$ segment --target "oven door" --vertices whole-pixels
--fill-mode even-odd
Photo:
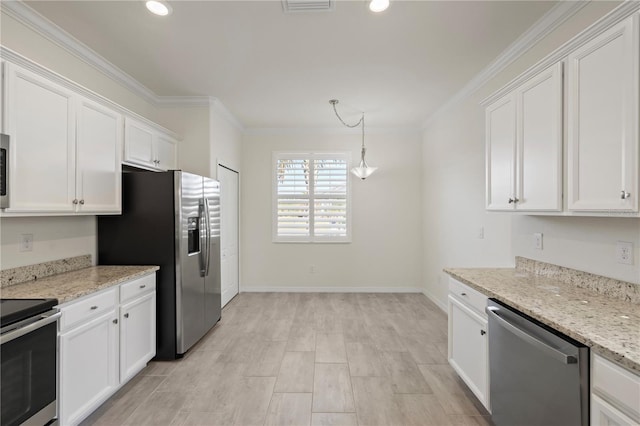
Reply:
[[[3,426],[8,426],[24,424],[45,424],[56,417],[57,369],[57,320],[60,314],[40,315],[38,321],[2,334],[1,355],[0,363],[1,401],[0,416]]]

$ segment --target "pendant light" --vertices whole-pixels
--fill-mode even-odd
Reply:
[[[359,121],[352,125],[347,124],[339,115],[336,108],[336,104],[339,102],[336,98],[329,101],[329,102],[333,107],[335,113],[338,118],[343,125],[350,128],[354,128],[362,124],[362,135],[361,158],[360,162],[358,166],[351,169],[351,173],[363,180],[370,176],[374,172],[377,170],[377,167],[372,167],[367,164],[365,158],[366,151],[365,142],[365,117],[363,112],[361,117]]]

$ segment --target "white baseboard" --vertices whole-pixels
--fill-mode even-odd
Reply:
[[[256,292],[281,292],[304,293],[422,293],[421,288],[407,287],[349,287],[343,286],[297,287],[279,287],[243,286],[240,292]]]
[[[448,314],[448,307],[446,303],[444,303],[437,298],[431,293],[426,290],[428,289],[423,288],[421,292],[429,299],[435,304],[446,314]]]

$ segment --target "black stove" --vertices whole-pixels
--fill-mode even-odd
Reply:
[[[58,304],[58,299],[0,299],[0,328],[13,324],[45,312],[49,311]]]

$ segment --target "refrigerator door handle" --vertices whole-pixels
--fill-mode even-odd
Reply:
[[[205,247],[207,244],[207,237],[206,230],[208,226],[208,221],[205,219],[206,213],[204,202],[204,199],[199,206],[199,218],[200,236],[200,252],[199,256],[200,272],[200,276],[202,277],[206,276],[206,260]]]
[[[211,251],[210,245],[211,239],[211,226],[210,219],[209,200],[205,196],[204,200],[206,219],[206,227],[207,225],[206,234],[206,245],[207,249],[206,254],[206,265],[205,269],[204,276],[208,276],[209,275]]]

